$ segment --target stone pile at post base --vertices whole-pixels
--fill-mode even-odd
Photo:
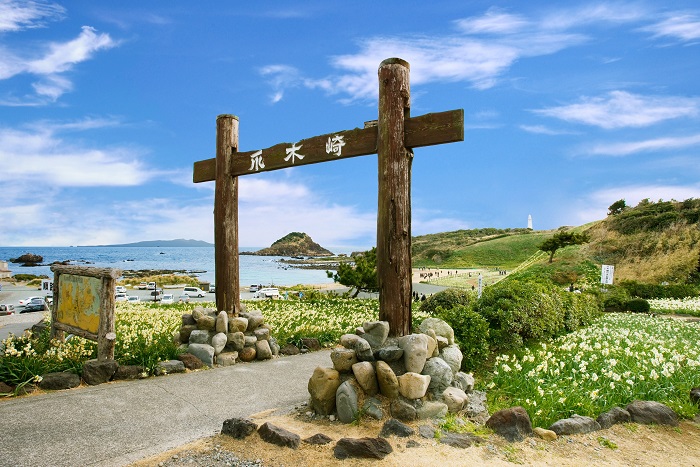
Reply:
[[[391,416],[403,421],[441,417],[449,413],[462,412],[473,418],[488,418],[484,393],[473,390],[474,380],[471,375],[461,372],[462,353],[454,340],[454,331],[445,321],[435,318],[428,318],[419,325],[420,332],[397,338],[389,338],[389,324],[384,321],[365,322],[354,334],[344,334],[340,340],[341,346],[331,350],[332,368],[317,367],[309,381],[310,406],[317,415],[332,416],[336,414],[339,421],[348,424],[364,413],[379,419],[384,417],[384,411],[388,410]]]
[[[279,346],[276,341],[271,335],[271,327],[264,322],[263,314],[259,311],[241,312],[238,317],[230,317],[227,312],[196,307],[191,314],[183,314],[182,319],[182,326],[175,336],[175,340],[185,348],[187,352],[197,357],[206,365],[211,367],[215,365],[226,366],[234,364],[239,360],[245,362],[270,359],[279,353]]]

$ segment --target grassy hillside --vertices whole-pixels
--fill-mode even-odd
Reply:
[[[560,285],[575,282],[599,283],[601,264],[615,265],[615,282],[630,280],[652,284],[667,283],[700,283],[700,200],[691,199],[684,201],[652,202],[644,200],[634,207],[624,207],[602,220],[575,227],[561,227],[564,229],[588,233],[590,243],[563,248],[557,251],[551,265],[546,255],[519,268],[519,275],[547,277]],[[538,252],[538,246],[557,231],[533,231],[526,229],[474,229],[422,236],[413,238],[413,260],[415,266],[454,268],[498,267],[513,270]]]

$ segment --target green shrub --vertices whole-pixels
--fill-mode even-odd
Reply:
[[[602,310],[602,305],[597,296],[591,293],[571,293],[566,292],[560,293],[564,309],[564,324],[567,332],[571,332],[581,327],[591,324],[595,318],[599,315]]]
[[[453,328],[456,341],[463,355],[462,365],[462,369],[466,371],[473,371],[482,365],[486,360],[489,354],[489,324],[483,317],[468,306],[461,305],[447,310],[440,308],[437,313],[438,317],[444,320]]]
[[[650,310],[650,305],[648,301],[644,299],[640,298],[633,298],[626,303],[626,310],[636,313],[648,313]]]
[[[420,311],[432,315],[437,315],[439,307],[446,310],[459,306],[470,306],[476,298],[476,293],[461,289],[451,288],[436,293],[429,297],[423,302],[421,304]]]
[[[627,303],[631,298],[629,293],[624,287],[608,286],[607,290],[601,291],[601,297],[603,305],[605,311],[624,311]]]
[[[646,284],[628,280],[620,282],[619,286],[627,290],[631,297],[637,297],[647,299],[659,299],[663,298],[680,299],[693,296],[697,296],[699,291],[697,285],[691,284],[669,284],[665,285],[657,284]]]

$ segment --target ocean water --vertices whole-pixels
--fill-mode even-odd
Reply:
[[[0,260],[8,261],[8,267],[13,274],[22,273],[48,276],[53,279],[53,274],[50,269],[50,264],[56,261],[69,261],[73,265],[82,265],[113,268],[125,270],[163,269],[174,270],[199,271],[195,275],[202,281],[214,283],[215,279],[214,247],[187,247],[183,248],[171,247],[0,247]],[[277,285],[320,284],[334,282],[326,276],[325,270],[315,270],[291,267],[278,261],[284,257],[241,255],[239,263],[240,281],[241,287],[251,284]],[[18,257],[26,253],[41,255],[46,266],[24,267],[19,264],[9,263],[9,259]],[[240,251],[254,251],[259,248],[242,249]]]

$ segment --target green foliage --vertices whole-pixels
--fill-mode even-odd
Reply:
[[[657,284],[646,284],[635,281],[628,280],[620,281],[619,286],[627,290],[631,297],[637,297],[647,299],[653,299],[670,298],[681,299],[686,297],[690,297],[698,295],[699,289],[697,285],[691,284],[669,284],[665,285]]]
[[[580,328],[591,324],[599,315],[603,306],[596,295],[589,293],[565,293],[558,292],[562,300],[564,312],[564,324],[566,332],[572,332]]]
[[[158,274],[156,275],[152,275],[128,278],[122,279],[121,284],[127,286],[136,286],[143,282],[155,282],[158,288],[168,285],[174,285],[197,286],[199,285],[199,279],[195,277],[177,274]]]
[[[608,215],[614,215],[619,214],[625,210],[626,208],[627,210],[626,202],[624,199],[620,199],[609,206],[608,213]]]
[[[636,207],[622,211],[610,219],[608,224],[611,229],[623,234],[631,234],[644,231],[660,231],[667,228],[675,223],[682,222],[690,224],[697,223],[700,218],[700,199],[690,199],[681,202],[671,201],[660,201],[655,203],[646,199],[641,201]]]
[[[356,289],[353,298],[357,296],[361,291],[374,292],[378,291],[378,282],[376,262],[376,247],[368,251],[356,256],[354,264],[340,263],[336,272],[327,271],[328,277],[341,284]]]
[[[650,305],[648,301],[644,299],[640,298],[634,298],[630,300],[625,304],[625,310],[637,313],[648,313],[650,310]]]
[[[425,301],[421,302],[420,309],[423,312],[431,315],[435,315],[438,313],[438,309],[448,310],[457,306],[469,306],[476,300],[476,294],[467,290],[454,288],[450,288],[438,292],[430,296]]]
[[[438,308],[437,313],[438,317],[448,323],[453,329],[455,334],[455,338],[463,354],[462,369],[466,371],[473,371],[477,369],[485,362],[489,355],[489,323],[480,314],[476,312],[469,306],[462,305],[458,305],[448,309]]]
[[[627,302],[631,299],[630,293],[625,288],[617,286],[607,286],[607,289],[599,292],[603,307],[605,311],[625,311]]]
[[[561,231],[556,233],[550,238],[541,243],[538,248],[542,251],[546,252],[550,254],[549,263],[552,263],[554,254],[558,249],[566,247],[566,246],[583,244],[588,242],[589,238],[587,234],[570,231]]]
[[[24,282],[33,281],[38,280],[39,285],[40,284],[40,280],[48,278],[48,276],[44,275],[38,275],[30,274],[21,273],[13,275],[13,279],[17,281]]]

